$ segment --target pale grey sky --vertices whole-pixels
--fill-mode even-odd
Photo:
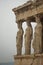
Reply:
[[[26,2],[27,1],[29,0],[0,0],[0,63],[6,62],[4,63],[9,62],[10,62],[14,61],[13,56],[15,53],[16,55],[16,38],[17,28],[17,24],[15,23],[16,21],[14,13],[12,11],[13,8],[18,6]],[[26,26],[26,24],[24,25],[23,23],[23,28],[27,27]],[[35,25],[36,24],[33,24],[33,28]]]

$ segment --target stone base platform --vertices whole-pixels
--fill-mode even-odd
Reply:
[[[14,65],[43,65],[43,54],[36,54],[34,55],[26,55],[18,56],[14,56],[14,61],[15,59]]]

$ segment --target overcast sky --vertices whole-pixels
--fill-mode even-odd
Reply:
[[[14,61],[13,56],[14,55],[16,54],[16,34],[18,29],[17,28],[17,24],[14,22],[16,22],[15,15],[12,11],[12,9],[26,2],[27,1],[29,0],[0,0],[0,63],[6,62],[10,62]],[[23,24],[23,29],[26,28],[26,23]],[[33,27],[35,27],[35,24],[33,24]],[[25,24],[25,25],[24,26],[24,24]]]

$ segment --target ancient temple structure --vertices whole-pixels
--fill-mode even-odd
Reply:
[[[16,16],[16,22],[19,30],[18,31],[16,37],[16,41],[17,53],[14,57],[15,64],[13,65],[43,65],[43,0],[31,0],[29,1],[21,6],[20,6],[16,8],[12,9]],[[37,24],[35,28],[34,36],[34,40],[33,37],[33,31],[32,27],[31,22],[36,22]],[[25,40],[24,44],[25,46],[25,53],[23,56],[22,54],[23,40],[23,34],[24,36],[24,40]],[[25,36],[24,33],[22,26],[22,25],[26,20],[27,26],[27,27],[25,31]],[[31,52],[31,42],[33,38],[33,44],[34,54],[29,53]]]

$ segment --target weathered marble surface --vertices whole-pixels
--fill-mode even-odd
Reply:
[[[14,56],[15,62],[15,64],[13,65],[43,65],[43,54],[37,54],[35,55],[26,55],[18,56]]]
[[[19,31],[17,32],[16,41],[17,45],[16,43],[17,51],[17,55],[21,55],[22,54],[22,50],[23,38],[23,32],[24,34],[22,27],[22,23],[20,23],[22,22],[18,23],[18,27]]]
[[[31,42],[33,33],[33,29],[32,28],[31,23],[27,22],[27,28],[26,29],[24,39],[25,37],[25,53],[26,55],[30,54],[31,50]]]
[[[41,18],[36,17],[36,20],[37,24],[35,28],[34,38],[33,43],[34,52],[35,54],[38,53],[42,53],[42,25],[40,19]]]
[[[43,65],[43,54],[42,54],[43,52],[42,52],[42,48],[43,48],[42,44],[43,45],[43,42],[42,42],[43,40],[42,40],[43,38],[42,38],[42,24],[41,24],[43,22],[43,0],[34,0],[34,2],[32,2],[30,1],[22,5],[23,5],[13,9],[13,11],[15,14],[16,15],[16,22],[18,24],[18,28],[19,29],[17,33],[16,42],[17,43],[16,46],[17,46],[17,56],[13,58],[15,59],[15,65]],[[25,53],[26,55],[21,55],[22,54],[23,34],[24,32],[22,27],[22,23],[25,21],[27,22],[27,19],[32,21],[28,21],[27,25],[28,26],[25,32],[25,37],[24,38],[25,38]],[[32,40],[32,34],[33,34],[32,28],[31,25],[29,23],[31,23],[31,22],[37,22],[37,26],[35,27],[34,40],[33,40],[33,48],[34,48],[34,53],[35,53],[35,55],[32,55],[30,54],[30,50],[31,50],[31,40]],[[36,17],[36,15],[39,15],[40,18]],[[40,19],[41,19],[41,22]],[[29,54],[30,54],[30,55]]]

